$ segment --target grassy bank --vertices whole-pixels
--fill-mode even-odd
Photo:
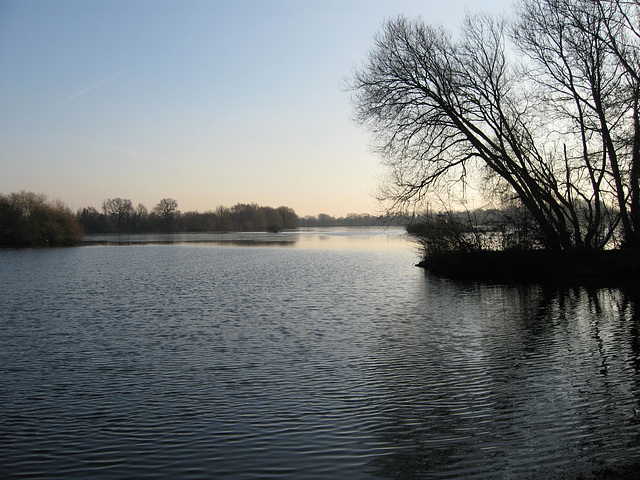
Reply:
[[[640,251],[632,250],[624,250],[577,252],[527,251],[486,251],[467,253],[449,253],[432,256],[417,264],[433,273],[452,278],[505,283],[546,283],[580,285],[622,286],[634,284],[640,285]]]

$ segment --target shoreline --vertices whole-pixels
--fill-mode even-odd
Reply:
[[[423,260],[416,265],[432,273],[453,279],[482,281],[494,283],[532,283],[575,286],[625,287],[640,287],[640,251],[632,250],[623,250],[555,252],[554,251],[486,251],[442,254]]]

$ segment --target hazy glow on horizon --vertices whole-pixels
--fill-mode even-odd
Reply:
[[[466,10],[507,14],[511,0],[308,0],[216,0],[211,1],[145,0],[119,0],[96,2],[81,0],[0,0],[0,193],[28,190],[64,200],[73,210],[89,205],[99,208],[105,198],[123,197],[151,208],[163,197],[177,198],[181,211],[204,210],[241,203],[292,207],[299,215],[373,213],[379,209],[372,195],[382,172],[378,158],[370,151],[367,133],[353,122],[349,94],[343,82],[365,58],[383,21],[401,14],[456,29]]]

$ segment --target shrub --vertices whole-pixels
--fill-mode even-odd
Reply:
[[[9,246],[61,246],[78,244],[83,238],[83,231],[76,217],[62,201],[48,201],[44,195],[21,191],[7,195],[0,194],[0,245]]]
[[[415,239],[422,249],[425,258],[433,257],[450,253],[471,252],[483,250],[483,240],[476,228],[472,225],[471,221],[462,221],[455,218],[451,215],[438,215],[433,218],[429,217],[410,224],[406,227],[407,233]]]

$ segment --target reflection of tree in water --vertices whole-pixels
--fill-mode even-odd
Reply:
[[[629,317],[629,325],[628,323],[630,346],[632,355],[629,362],[636,373],[640,373],[640,316],[638,316],[637,311],[640,307],[640,292],[637,286],[627,290],[619,301],[618,309]],[[640,378],[637,379],[640,383]]]
[[[370,427],[374,434],[390,450],[369,463],[378,476],[390,478],[408,478],[482,474],[509,475],[519,478],[537,473],[573,478],[603,471],[609,467],[622,468],[635,461],[640,450],[640,439],[637,435],[639,418],[633,414],[640,401],[640,371],[638,325],[634,312],[638,299],[618,290],[575,288],[561,290],[536,287],[475,286],[467,284],[448,284],[454,292],[429,291],[425,294],[423,322],[398,322],[394,331],[381,333],[376,395],[379,423]]]

